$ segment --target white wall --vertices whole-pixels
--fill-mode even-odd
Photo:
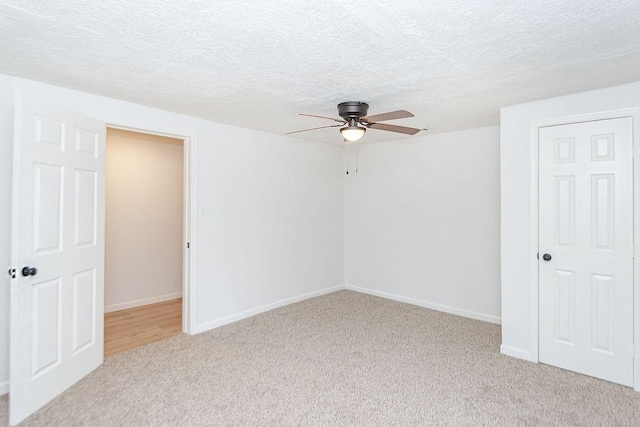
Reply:
[[[525,359],[537,361],[539,355],[535,354],[535,338],[532,333],[532,328],[537,327],[531,319],[530,264],[535,254],[531,252],[530,220],[531,198],[532,190],[530,185],[532,172],[531,132],[532,122],[539,120],[602,112],[640,106],[640,82],[524,104],[501,109],[501,130],[500,145],[501,167],[501,224],[502,326],[502,351],[507,354]]]
[[[182,140],[154,135],[109,128],[107,132],[106,161],[105,312],[114,311],[182,297],[183,269],[184,152]]]
[[[0,149],[2,166],[0,188],[5,196],[11,193],[7,174],[11,154],[13,93],[15,89],[34,94],[42,101],[55,103],[112,124],[194,137],[197,212],[208,211],[208,218],[199,217],[193,225],[196,229],[191,241],[197,257],[193,279],[197,302],[196,331],[207,329],[242,316],[264,307],[341,284],[344,280],[344,233],[342,154],[338,146],[306,141],[229,126],[107,98],[7,76],[0,76]],[[8,220],[10,205],[7,197],[1,197],[0,223],[2,260],[0,322],[0,384],[7,379],[7,329],[8,307],[6,293],[8,282],[3,270],[9,266]]]
[[[346,279],[348,284],[381,295],[425,306],[499,323],[500,310],[499,183],[499,130],[497,126],[413,138],[409,141],[363,144],[360,154],[358,174],[350,173],[345,182]]]

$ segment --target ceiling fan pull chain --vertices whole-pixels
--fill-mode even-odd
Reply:
[[[358,156],[359,146],[359,142],[356,142],[355,153],[355,173],[358,173]]]
[[[345,143],[346,161],[346,173],[348,176],[349,172],[349,144],[347,140],[345,138],[344,143]]]

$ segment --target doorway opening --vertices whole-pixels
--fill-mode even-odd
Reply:
[[[185,192],[185,139],[112,127],[108,127],[106,141],[105,291],[104,356],[108,357],[126,350],[161,340],[181,333],[183,329],[183,298],[184,290],[186,197]]]

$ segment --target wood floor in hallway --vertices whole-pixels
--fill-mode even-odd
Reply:
[[[105,347],[105,358],[132,348],[144,345],[182,333],[182,298],[173,300],[105,314],[105,335],[104,339]]]

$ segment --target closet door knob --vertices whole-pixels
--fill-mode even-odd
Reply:
[[[35,276],[37,273],[37,269],[34,267],[24,266],[21,272],[24,277],[33,276]]]
[[[543,260],[548,261],[549,261],[553,258],[552,257],[550,254],[546,253],[543,256]]]

